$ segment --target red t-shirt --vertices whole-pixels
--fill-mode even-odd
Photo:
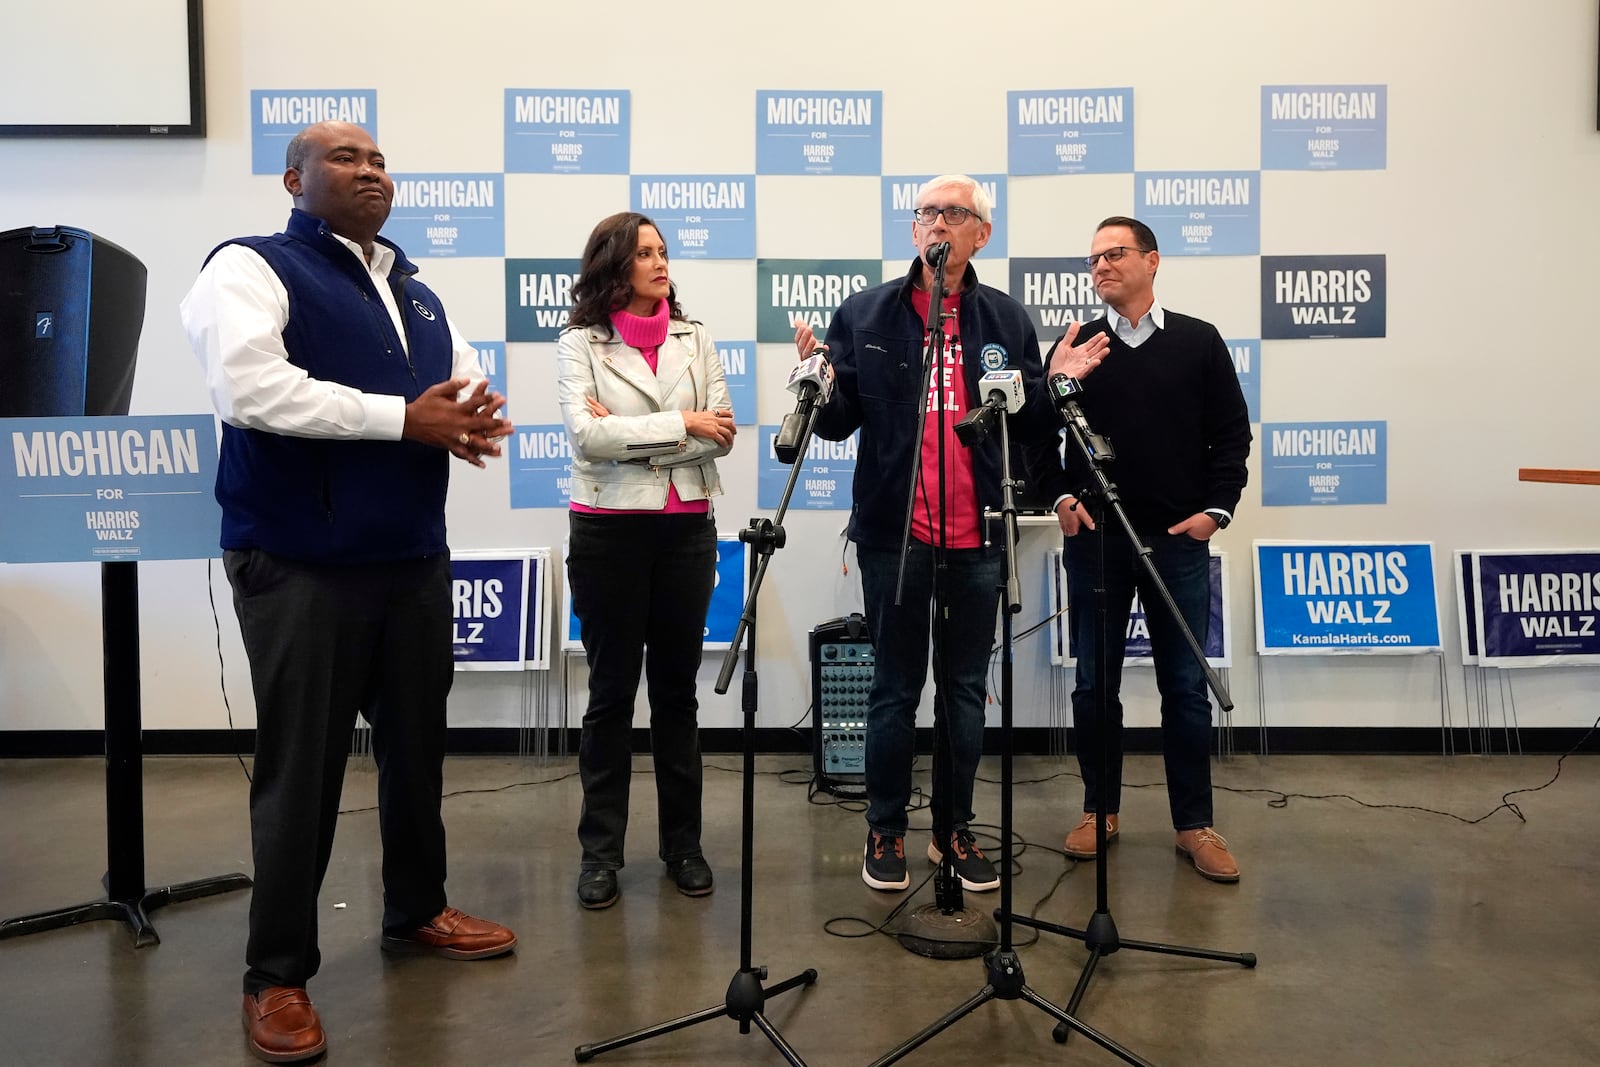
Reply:
[[[914,538],[931,545],[940,543],[937,532],[943,515],[945,548],[978,548],[982,543],[971,451],[958,441],[953,428],[969,407],[964,374],[958,317],[959,296],[952,295],[945,297],[943,326],[946,337],[943,366],[934,370],[934,388],[929,391],[922,446],[920,479],[914,505],[911,528]],[[925,290],[913,289],[913,305],[925,322],[931,298]],[[945,492],[939,491],[940,405],[943,409]]]

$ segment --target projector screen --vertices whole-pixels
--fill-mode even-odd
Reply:
[[[205,131],[201,0],[0,0],[0,41],[5,42],[5,57],[0,62],[0,136],[203,136]]]

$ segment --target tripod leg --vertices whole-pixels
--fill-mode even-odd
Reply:
[[[1058,1028],[1066,1026],[1082,1034],[1127,1063],[1145,1067],[1154,1067],[1148,1061],[1085,1024],[1037,994],[1029,987],[1025,986],[1019,991],[1019,996],[1058,1020]]]
[[[995,997],[995,987],[987,984],[982,990],[925,1029],[873,1062],[869,1067],[883,1067],[896,1062],[977,1008]]]
[[[754,1023],[779,1051],[789,1063],[797,1067],[805,1067],[805,1063],[794,1049],[787,1042],[783,1037],[768,1021],[762,1013],[757,1012],[750,1018]]]
[[[813,967],[808,969],[765,990],[765,997],[770,998],[794,988],[814,984],[819,974]]]
[[[577,1062],[587,1062],[602,1053],[657,1036],[669,1033],[712,1019],[724,1017],[730,1014],[725,1003],[665,1022],[640,1029],[605,1041],[577,1046],[574,1050],[574,1056]]]
[[[1237,963],[1247,968],[1255,968],[1257,961],[1256,955],[1252,953],[1235,953],[1209,949],[1179,946],[1150,942],[1124,939],[1121,943],[1121,947],[1134,950],[1193,958]]]

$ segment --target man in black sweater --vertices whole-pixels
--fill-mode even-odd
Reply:
[[[1190,628],[1204,646],[1210,614],[1208,538],[1229,524],[1245,483],[1251,435],[1247,409],[1225,342],[1210,323],[1163,309],[1152,291],[1160,260],[1153,231],[1136,219],[1116,215],[1099,224],[1087,262],[1108,315],[1085,325],[1078,340],[1101,331],[1110,338],[1110,351],[1078,402],[1091,428],[1111,442],[1116,457],[1108,470],[1134,527]],[[1135,589],[1150,606],[1147,617],[1161,707],[1166,777],[1177,848],[1207,879],[1237,882],[1239,866],[1213,825],[1209,754],[1211,708],[1203,672],[1113,517],[1103,514],[1098,523],[1076,497],[1089,483],[1086,461],[1069,445],[1064,465],[1054,449],[1034,447],[1028,453],[1029,478],[1053,500],[1063,535],[1077,676],[1072,698],[1080,768],[1085,786],[1084,816],[1066,837],[1065,851],[1078,859],[1095,859],[1095,807],[1103,795],[1109,841],[1117,837],[1122,773],[1122,708],[1119,693],[1127,629]],[[1101,550],[1105,558],[1105,623],[1101,632],[1095,594]],[[1102,641],[1105,645],[1105,678],[1096,677]]]

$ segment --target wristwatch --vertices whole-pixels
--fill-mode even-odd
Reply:
[[[1205,509],[1204,513],[1212,517],[1216,523],[1219,530],[1227,528],[1231,521],[1230,516],[1224,511],[1217,509]]]

